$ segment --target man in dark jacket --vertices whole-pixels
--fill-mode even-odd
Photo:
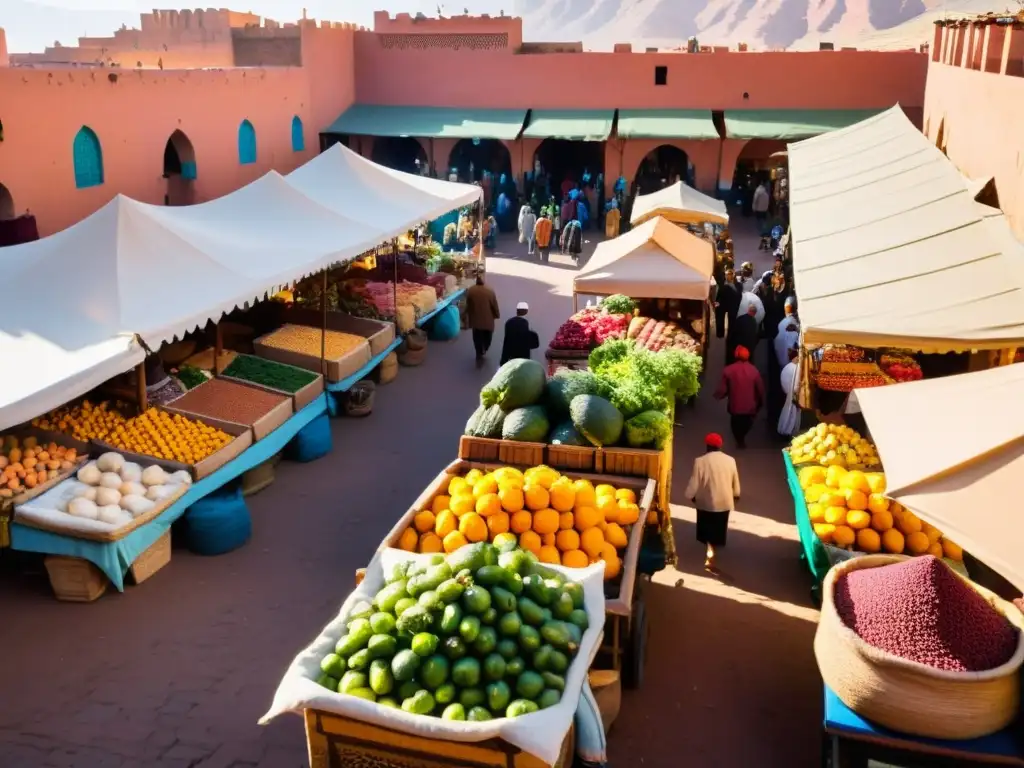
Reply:
[[[476,280],[476,284],[468,289],[466,293],[466,311],[468,324],[472,331],[472,336],[476,354],[477,366],[482,365],[485,356],[491,344],[496,319],[500,317],[498,302],[494,290],[485,285],[484,278],[480,275]]]
[[[716,298],[715,315],[716,334],[717,338],[724,338],[726,330],[726,320],[728,320],[728,326],[730,330],[735,322],[741,296],[741,292],[736,282],[735,273],[731,267],[724,271],[724,276],[718,287]]]
[[[734,353],[737,346],[743,345],[752,356],[757,344],[759,336],[759,325],[756,318],[757,308],[755,304],[751,302],[745,314],[737,316],[734,321],[730,323],[727,341],[727,350],[726,365],[730,364],[735,361]]]
[[[516,316],[506,321],[502,353],[500,361],[502,365],[510,360],[520,358],[530,359],[532,350],[539,348],[539,338],[536,332],[532,331],[526,318],[529,308],[527,302],[518,302]]]

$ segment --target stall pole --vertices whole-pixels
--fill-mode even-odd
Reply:
[[[484,229],[485,215],[483,195],[483,190],[481,186],[481,195],[478,202],[478,208],[479,212],[478,219],[478,226],[479,246],[478,261],[482,266],[484,257]]]
[[[575,315],[578,311],[578,295],[574,289],[573,296],[573,312]]]
[[[136,367],[137,390],[136,394],[140,413],[146,412],[148,405],[148,401],[145,368],[145,360]]]
[[[326,340],[327,318],[327,301],[328,279],[328,271],[326,267],[323,271],[321,298],[322,327],[321,332],[321,372],[326,381],[327,376],[326,357]]]
[[[220,366],[220,362],[223,351],[223,346],[222,327],[218,321],[215,325],[214,355],[213,366],[213,372],[214,376],[219,376],[221,372]]]
[[[397,310],[398,306],[397,297],[398,297],[397,290],[399,270],[398,267],[398,261],[399,241],[396,236],[392,241],[393,267],[393,295],[394,317],[395,326],[397,332],[398,324],[398,317]]]
[[[721,199],[720,180],[724,151],[724,139],[720,139],[718,151],[718,160],[716,165],[715,196],[716,199]]]

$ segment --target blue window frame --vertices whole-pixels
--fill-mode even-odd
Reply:
[[[303,124],[301,120],[298,116],[294,116],[291,123],[291,143],[293,152],[301,152],[305,150],[305,146],[303,128]]]
[[[252,164],[256,163],[257,157],[257,147],[255,130],[251,122],[246,119],[240,124],[238,132],[238,152],[240,164]]]
[[[80,189],[103,185],[104,181],[104,175],[101,144],[97,136],[93,130],[86,126],[82,126],[76,135],[73,142],[73,159],[76,188]]]

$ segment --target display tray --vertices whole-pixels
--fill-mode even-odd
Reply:
[[[252,431],[253,441],[259,441],[286,422],[294,413],[293,397],[287,393],[280,392],[243,380],[234,380],[227,377],[217,377],[225,382],[275,395],[282,398],[279,403],[248,425]],[[214,415],[205,413],[199,408],[194,406],[190,408],[185,405],[176,405],[194,393],[209,385],[218,379],[213,379],[194,388],[181,397],[163,407],[167,412],[180,415],[206,423],[219,419]],[[239,422],[226,422],[234,425]]]
[[[24,503],[39,496],[69,477],[75,474],[86,461],[90,450],[90,444],[76,439],[63,433],[46,431],[33,427],[26,427],[5,433],[15,436],[21,441],[28,437],[34,437],[42,444],[54,443],[67,448],[74,448],[78,455],[73,467],[67,470],[61,470],[56,477],[30,489],[26,489],[10,497],[0,497],[0,512],[6,512],[12,509],[17,505]]]
[[[290,397],[293,402],[293,408],[296,413],[317,398],[324,390],[324,380],[322,374],[317,373],[315,379],[308,384],[293,392],[280,389],[247,379],[224,375],[218,377],[256,388]],[[297,366],[292,366],[275,361],[270,361],[291,368],[297,368]],[[309,373],[307,369],[301,368],[302,372]],[[249,357],[244,354],[239,357]]]
[[[191,486],[185,483],[180,484],[173,494],[155,503],[153,508],[116,530],[86,530],[61,525],[50,519],[43,519],[40,514],[44,511],[55,511],[56,504],[67,499],[69,494],[82,484],[69,479],[65,485],[53,488],[46,494],[15,508],[14,521],[19,524],[69,537],[106,543],[120,540],[138,528],[155,519],[177,501]]]
[[[194,354],[185,360],[183,365],[188,365],[201,370],[212,372],[214,367],[214,349],[211,347]],[[231,350],[222,350],[221,354],[218,359],[219,365],[219,370],[222,370],[230,364],[239,353]]]
[[[615,582],[606,582],[606,613],[627,617],[631,614],[638,559],[646,520],[655,498],[657,484],[655,479],[612,475],[599,473],[570,472],[572,479],[584,479],[596,484],[607,483],[619,488],[632,488],[636,494],[640,511],[638,522],[629,527],[627,546],[622,557],[622,570],[618,580],[618,590],[614,589]],[[385,537],[378,549],[397,548],[402,532],[411,525],[419,510],[430,508],[434,498],[446,489],[451,478],[475,468],[486,473],[511,464],[465,460],[460,458],[455,460],[437,475]],[[608,594],[608,584],[613,586],[612,595]],[[532,465],[518,465],[523,468]]]
[[[119,453],[128,461],[136,462],[144,466],[152,464],[158,465],[171,472],[181,470],[189,471],[194,480],[199,480],[211,474],[238,456],[253,444],[253,432],[250,426],[221,421],[217,419],[203,417],[199,419],[205,424],[220,430],[234,437],[230,442],[209,456],[194,464],[187,464],[123,450],[103,441],[97,440],[92,443],[92,452],[102,453],[110,451]]]
[[[371,358],[381,354],[395,338],[395,327],[393,323],[371,319],[355,317],[338,311],[327,311],[326,329],[347,333],[365,338],[369,344]],[[286,323],[309,326],[317,328],[323,327],[324,317],[320,311],[308,308],[293,307],[282,311],[282,324]]]
[[[372,357],[369,343],[357,347],[338,358],[322,360],[319,353],[315,354],[269,346],[265,341],[272,333],[254,340],[254,348],[257,356],[298,367],[318,373],[324,373],[328,382],[340,381],[355,373],[368,363]]]

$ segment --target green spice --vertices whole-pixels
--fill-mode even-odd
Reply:
[[[177,377],[186,388],[190,390],[207,381],[208,377],[199,369],[191,365],[185,364],[180,367],[177,373]]]
[[[316,380],[317,375],[311,372],[250,355],[239,355],[223,370],[223,375],[248,381],[285,392],[294,393]]]

